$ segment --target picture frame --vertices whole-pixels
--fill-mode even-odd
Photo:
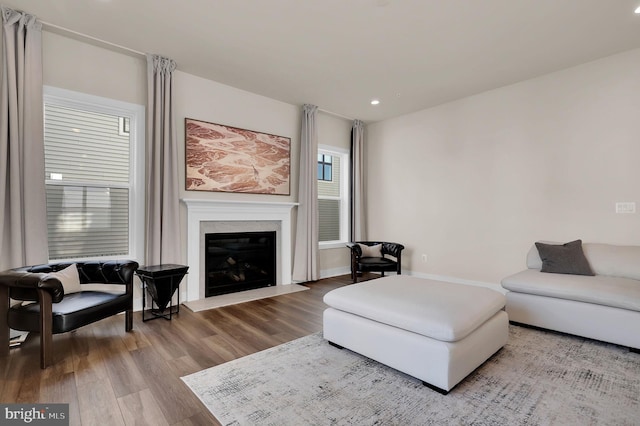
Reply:
[[[290,169],[291,139],[287,137],[189,118],[185,118],[185,136],[186,190],[281,195],[290,195]]]

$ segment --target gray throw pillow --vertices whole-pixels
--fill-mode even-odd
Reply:
[[[542,262],[541,272],[565,274],[582,275],[594,276],[595,275],[590,266],[588,261],[585,256],[582,247],[582,240],[577,240],[561,245],[554,245],[535,242],[536,246]]]

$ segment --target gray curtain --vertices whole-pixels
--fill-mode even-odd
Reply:
[[[318,213],[317,190],[317,127],[316,122],[317,106],[304,104],[303,108],[300,143],[300,176],[299,180],[296,241],[295,247],[293,273],[292,277],[294,281],[299,282],[316,281],[319,277],[318,246]]]
[[[2,36],[2,85],[0,90],[0,198],[2,205],[0,236],[0,270],[16,267],[48,262],[44,156],[42,65],[42,42],[41,23],[33,16],[1,6],[3,27]]]
[[[366,236],[365,200],[364,179],[364,153],[364,123],[359,120],[354,120],[352,127],[351,162],[351,241],[366,241]]]
[[[180,248],[179,200],[177,158],[177,143],[173,102],[173,74],[177,64],[172,60],[155,55],[147,55],[148,75],[147,132],[146,161],[146,197],[147,201],[146,218],[146,244],[145,261],[147,265],[174,263],[181,263]]]

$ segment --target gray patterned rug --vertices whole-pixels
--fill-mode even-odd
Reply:
[[[630,352],[625,348],[575,337],[510,325],[510,335],[508,344],[445,396],[426,388],[418,380],[347,350],[340,350],[329,345],[318,333],[184,377],[184,381],[223,425],[556,425],[640,425],[640,354]]]

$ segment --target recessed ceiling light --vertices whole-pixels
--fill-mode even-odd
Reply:
[[[636,14],[640,14],[640,6],[636,8],[635,11]]]
[[[371,99],[371,105],[377,105],[381,102],[377,99],[373,99],[372,101]]]

